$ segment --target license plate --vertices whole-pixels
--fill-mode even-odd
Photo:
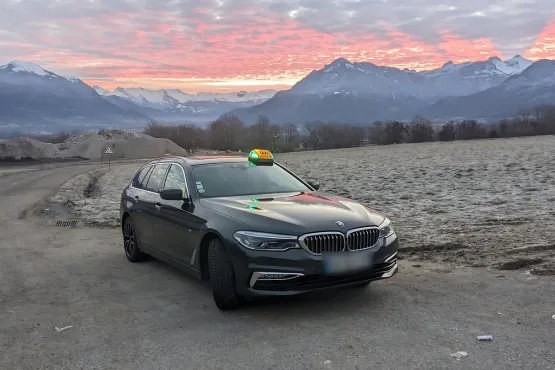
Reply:
[[[370,272],[373,266],[374,257],[372,253],[344,252],[337,253],[327,253],[323,255],[323,259],[324,273],[327,275],[337,275],[353,273],[364,271]]]

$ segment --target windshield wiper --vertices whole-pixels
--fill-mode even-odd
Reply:
[[[298,196],[307,194],[303,191],[300,192],[292,195],[285,195],[280,197],[274,198],[259,198],[258,201],[269,201],[281,198],[285,198],[293,196]]]

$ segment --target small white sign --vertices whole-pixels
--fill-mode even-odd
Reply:
[[[107,154],[113,154],[113,152],[111,148],[112,147],[107,147],[104,153]]]

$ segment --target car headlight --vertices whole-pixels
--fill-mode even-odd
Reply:
[[[233,234],[233,236],[240,244],[246,248],[254,250],[264,250],[283,251],[294,248],[300,248],[297,236],[274,234],[249,231],[238,231]]]
[[[390,236],[394,233],[393,226],[392,228],[391,222],[388,218],[384,218],[386,219],[381,223],[379,227],[380,231],[380,237],[386,238]]]

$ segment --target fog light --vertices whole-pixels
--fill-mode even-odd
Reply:
[[[300,273],[291,273],[271,272],[253,272],[250,281],[250,286],[254,288],[254,286],[258,280],[263,280],[267,281],[270,280],[274,281],[279,280],[288,280],[304,276],[304,274]]]
[[[259,279],[274,280],[279,280],[292,278],[293,276],[286,274],[270,274],[262,273],[259,277]]]

